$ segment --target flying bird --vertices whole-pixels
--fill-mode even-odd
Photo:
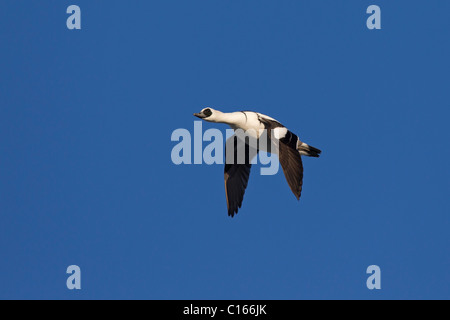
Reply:
[[[297,136],[276,120],[266,115],[251,111],[242,111],[226,113],[210,108],[206,108],[197,113],[193,115],[208,122],[228,124],[233,130],[241,129],[246,132],[250,132],[249,136],[255,138],[260,143],[262,133],[267,134],[268,141],[266,145],[258,143],[255,151],[252,144],[245,141],[245,161],[236,161],[238,138],[236,132],[227,142],[227,147],[231,139],[233,139],[234,151],[234,161],[226,161],[224,173],[226,197],[228,210],[228,215],[232,217],[237,213],[242,204],[250,173],[252,156],[256,155],[260,150],[278,154],[279,161],[282,167],[287,183],[298,201],[301,195],[303,180],[303,174],[302,155],[312,157],[319,157],[322,151],[301,141]]]

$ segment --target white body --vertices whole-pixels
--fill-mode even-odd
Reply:
[[[214,114],[210,117],[203,120],[211,122],[223,123],[228,124],[233,130],[241,129],[248,133],[248,135],[254,138],[259,139],[263,133],[265,128],[264,124],[259,120],[261,118],[278,122],[277,120],[266,115],[254,112],[247,111],[241,112],[223,113],[214,109]],[[273,136],[277,139],[283,138],[288,130],[284,127],[278,127],[273,130]]]

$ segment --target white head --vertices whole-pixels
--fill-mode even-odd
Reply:
[[[206,108],[202,109],[200,113],[194,113],[194,116],[209,122],[218,122],[221,120],[220,118],[222,114],[222,112],[213,109],[208,107],[209,108]]]

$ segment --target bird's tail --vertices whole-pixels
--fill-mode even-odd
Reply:
[[[297,148],[302,156],[303,155],[304,155],[312,157],[319,157],[322,151],[305,143],[301,142]]]

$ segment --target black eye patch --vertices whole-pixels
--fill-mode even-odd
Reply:
[[[203,114],[207,117],[211,116],[212,115],[212,111],[209,109],[205,109],[203,112]]]

